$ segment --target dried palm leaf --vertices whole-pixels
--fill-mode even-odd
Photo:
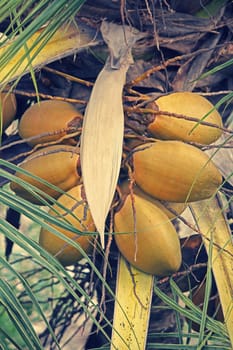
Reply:
[[[81,151],[80,155],[83,180],[87,200],[97,229],[100,234],[101,243],[104,247],[104,235],[105,223],[113,198],[119,176],[122,154],[123,137],[124,127],[124,117],[122,99],[122,92],[126,77],[126,73],[130,65],[133,61],[131,53],[131,49],[137,39],[141,38],[140,33],[136,30],[127,26],[122,26],[102,21],[101,28],[102,35],[110,50],[110,54],[103,69],[99,74],[93,88],[89,102],[84,117],[84,122],[81,140]]]

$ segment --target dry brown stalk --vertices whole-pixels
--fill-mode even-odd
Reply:
[[[161,115],[159,114],[165,115],[169,117],[173,117],[182,119],[196,122],[199,124],[200,124],[220,129],[225,132],[231,134],[233,134],[233,130],[232,130],[228,128],[221,127],[215,124],[208,122],[204,121],[206,120],[201,120],[197,118],[188,116],[186,115],[170,112],[164,111],[159,110],[159,111],[154,110],[150,108],[141,108],[136,106],[134,107],[125,107],[125,109],[128,113],[132,112],[136,113],[135,112],[143,114],[148,114]]]
[[[70,81],[76,82],[80,84],[84,85],[88,87],[90,87],[94,85],[93,83],[82,79],[71,75],[57,70],[49,67],[43,67],[43,70],[47,71],[54,74],[61,76]]]
[[[126,88],[131,88],[131,87],[136,85],[142,81],[150,77],[150,75],[154,74],[156,72],[164,69],[173,64],[183,60],[189,59],[196,56],[200,54],[200,53],[207,52],[211,49],[209,48],[203,48],[187,54],[177,56],[170,58],[162,63],[162,64],[155,66],[149,69],[139,76],[130,82],[126,85]]]
[[[49,95],[50,94],[46,94],[39,92],[28,92],[16,89],[11,89],[11,92],[15,93],[17,95],[27,96],[33,98],[37,98],[39,97],[45,99],[57,100],[61,101],[65,101],[71,103],[81,104],[86,105],[88,101],[76,99],[66,97]],[[2,90],[5,91],[9,91],[6,89]]]

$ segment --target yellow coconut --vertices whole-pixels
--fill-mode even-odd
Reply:
[[[68,210],[63,209],[56,204],[49,211],[49,215],[57,217],[62,221],[66,221],[82,233],[95,231],[94,224],[90,212],[84,204],[81,194],[81,187],[80,185],[73,188],[58,198],[58,202]],[[63,266],[68,266],[74,264],[82,258],[83,258],[83,254],[76,248],[54,234],[50,231],[42,227],[39,238],[39,244],[47,251],[58,259]],[[49,224],[65,236],[73,240],[87,253],[91,252],[94,236],[89,234],[85,235],[80,234],[80,235],[74,233],[68,230],[60,228],[53,224]],[[72,210],[72,214],[68,212]]]
[[[70,127],[81,127],[82,116],[73,105],[69,103],[64,101],[50,100],[44,100],[46,101],[41,101],[32,105],[26,110],[21,119],[19,123],[19,135],[23,138],[29,138],[33,137],[38,136],[37,138],[27,142],[31,145],[36,145],[36,144],[54,141],[59,139],[66,135],[68,131],[63,129]],[[66,139],[70,144],[75,143],[73,137]],[[39,135],[49,133],[49,135],[39,137]]]
[[[11,123],[13,121],[16,114],[17,108],[17,104],[15,96],[13,93],[5,93],[1,92],[0,95],[0,114],[2,122],[2,129],[5,130]]]
[[[206,154],[196,147],[184,143],[180,141],[158,141],[154,143],[149,143],[140,148],[140,146],[134,150],[133,157],[134,170],[133,175],[137,185],[143,190],[150,195],[161,200],[172,202],[191,202],[206,199],[214,195],[217,191],[222,181],[222,176],[216,167]]]
[[[79,159],[79,155],[77,152],[77,148],[69,145],[55,145],[47,147],[35,152],[24,160],[19,167],[22,169],[27,171],[33,175],[35,175],[58,187],[64,191],[66,191],[80,183],[80,177],[77,170]],[[20,173],[18,170],[15,175],[20,179],[25,181],[41,190],[52,197],[57,199],[61,194],[61,192],[51,188],[28,175]],[[27,189],[15,182],[11,182],[10,187],[16,194],[36,204],[41,204],[41,201],[39,200],[31,193]]]
[[[133,195],[135,194],[140,196],[153,203],[161,209],[168,217],[171,220],[175,218],[183,212],[187,207],[187,203],[183,203],[169,202],[165,201],[161,202],[161,201],[156,199],[143,191],[140,187],[135,184],[134,184],[132,189]],[[127,194],[128,195],[130,193],[129,182],[126,180],[120,184],[120,190],[121,190],[123,194]]]
[[[115,240],[120,252],[128,262],[144,272],[160,276],[166,276],[175,272],[179,269],[181,262],[181,250],[178,236],[174,227],[169,219],[161,209],[153,203],[138,195],[134,195],[134,209],[132,205],[131,195],[128,195],[122,207],[114,216],[114,222]]]
[[[219,127],[222,128],[222,118],[211,102],[202,96],[191,92],[177,92],[158,98],[155,102],[155,106],[162,114],[156,114],[154,121],[147,127],[150,133],[157,138],[168,140],[176,140],[191,141],[203,144],[209,144],[215,141],[220,137],[222,133],[221,129],[203,124],[181,118],[172,117],[164,114],[161,112],[166,112],[180,114],[189,117],[195,118]]]

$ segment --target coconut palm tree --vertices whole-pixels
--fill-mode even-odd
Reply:
[[[184,349],[220,347],[224,349],[232,349],[232,289],[230,274],[232,263],[232,250],[230,226],[232,214],[231,201],[232,171],[230,166],[232,135],[231,90],[232,54],[232,1],[226,1],[136,1],[74,0],[10,1],[1,0],[0,25],[1,36],[0,57],[1,114],[1,132],[2,136],[0,177],[1,232],[0,327],[0,344],[2,349],[71,349],[74,343],[76,349],[137,349]],[[114,214],[120,209],[124,195],[120,185],[128,178],[133,179],[132,156],[134,147],[152,140],[148,127],[156,117],[155,99],[179,91],[194,92],[207,98],[219,111],[224,125],[215,128],[223,132],[220,140],[210,145],[194,143],[195,147],[207,152],[223,176],[225,181],[217,188],[217,196],[190,206],[194,219],[181,214],[173,222],[180,235],[182,262],[180,269],[170,276],[153,276],[142,272],[123,262],[114,239]],[[84,129],[83,118],[88,116],[86,105],[92,101],[92,111],[99,110],[104,113],[91,129],[91,139],[98,140],[105,151],[107,134],[110,135],[108,145],[118,131],[117,127],[106,129],[106,135],[98,134],[99,127],[107,125],[106,115],[124,113],[123,149],[120,141],[117,145],[120,170],[114,174],[118,187],[113,183],[113,192],[104,222],[105,226],[101,244],[98,233],[90,229],[84,232],[70,221],[78,205],[83,208],[82,217],[76,214],[75,221],[85,221],[88,211],[85,195],[77,202],[77,197],[67,197],[65,188],[59,188],[48,179],[41,191],[36,188],[41,175],[28,177],[27,169],[18,166],[37,151],[43,156],[45,144],[33,143],[33,137],[24,140],[19,132],[20,121],[31,105],[39,105],[45,100],[68,103],[76,109],[78,118],[70,120],[58,131],[40,131],[45,136],[49,136],[48,145],[60,143],[60,153],[70,147],[79,155],[80,137]],[[81,259],[67,267],[58,257],[67,246],[78,252]],[[4,124],[4,104],[7,98],[13,101],[13,121],[8,129]],[[101,172],[99,178],[103,187],[106,182],[108,169],[117,168],[108,150],[104,155],[107,160],[107,170]],[[70,207],[44,191],[47,187],[74,201]],[[132,44],[132,56],[125,42],[127,30],[131,29],[137,38]],[[112,70],[110,84],[97,83],[109,65]],[[92,250],[86,250],[79,241],[72,240],[76,236],[91,240]],[[41,227],[47,235],[53,234],[46,248],[39,239]],[[92,150],[95,163],[103,166],[103,153]],[[38,155],[35,161],[45,172],[55,160],[40,165]],[[66,165],[63,157],[56,171],[57,178],[61,167],[63,174]],[[62,238],[63,244],[56,253],[50,251]],[[140,317],[133,317],[129,310],[140,308]],[[34,202],[20,194],[23,190],[33,196]],[[205,123],[206,115],[201,121],[194,118],[195,127]],[[185,228],[189,227],[189,239],[181,237]],[[27,125],[35,129],[36,114]],[[98,174],[84,174],[95,182]],[[189,118],[185,115],[180,116],[176,114],[170,116],[184,120]],[[81,170],[78,162],[76,175],[80,178]],[[20,191],[12,192],[12,181]],[[127,71],[120,70],[127,60]],[[204,286],[206,291],[200,296],[199,290]],[[109,28],[115,28],[113,34],[109,37]],[[96,207],[105,205],[98,199]],[[68,139],[71,146],[60,142]],[[68,230],[73,237],[63,235]],[[147,308],[141,301],[148,300]],[[59,107],[55,114],[55,121],[59,113]],[[125,324],[125,333],[120,327]],[[46,121],[52,120],[52,113]],[[59,138],[51,139],[57,133]],[[123,77],[119,84],[119,74]],[[128,280],[124,286],[122,279]],[[103,22],[108,29],[104,31]],[[35,204],[35,199],[42,205]]]

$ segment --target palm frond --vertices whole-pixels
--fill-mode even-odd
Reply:
[[[74,16],[86,0],[64,1],[65,0],[54,1],[44,0],[34,4],[30,1],[25,3],[17,2],[10,7],[11,12],[6,12],[5,9],[6,4],[4,3],[0,10],[0,17],[2,20],[11,19],[10,24],[4,33],[9,37],[9,43],[5,41],[0,49],[1,78],[0,80],[1,84],[21,76],[25,71],[32,70],[34,60],[37,60],[40,52],[46,46],[58,29],[62,27],[62,30],[58,33],[58,37],[64,35],[68,30],[67,42],[71,35],[70,30],[74,36],[75,29],[77,36],[78,29],[74,23],[70,29],[68,24],[71,23]],[[56,59],[57,55],[62,57],[61,48],[61,44],[59,48],[55,46],[49,56],[43,58],[40,64]],[[65,49],[68,53],[75,52],[74,43],[75,39],[74,37],[71,47]],[[82,46],[76,37],[77,47]],[[54,42],[54,46],[60,44]]]

